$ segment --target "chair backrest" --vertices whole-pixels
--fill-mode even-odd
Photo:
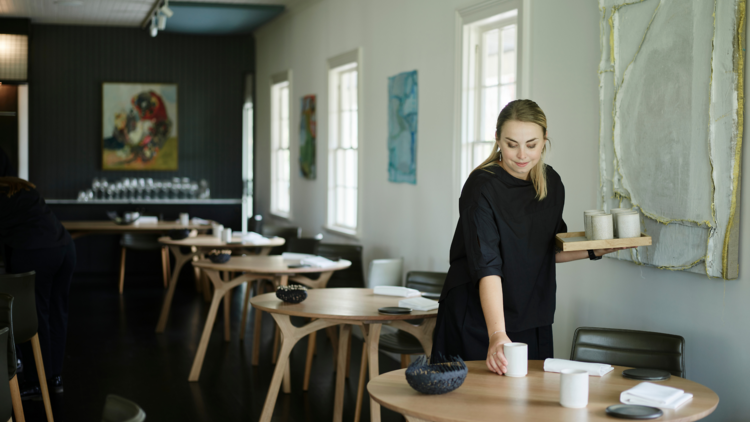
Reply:
[[[7,364],[8,376],[9,381],[16,375],[16,361],[15,343],[13,340],[13,324],[12,311],[14,298],[12,296],[5,293],[0,293],[0,328],[8,330],[7,339],[4,346],[0,346],[0,352],[6,359],[5,365],[0,365],[0,368],[4,368]],[[2,420],[2,415],[0,415],[0,420]],[[0,382],[1,385],[6,383]]]
[[[255,215],[249,218],[248,223],[248,230],[259,234],[262,234],[263,230],[263,219],[262,215],[258,214]]]
[[[146,420],[146,415],[142,408],[135,403],[122,397],[111,394],[106,397],[102,418],[102,422],[142,422]]]
[[[150,234],[124,233],[121,238],[120,245],[126,248],[136,250],[156,250],[164,246],[159,243],[158,238],[162,235],[154,234]]]
[[[12,412],[11,392],[10,394],[9,383],[4,382],[0,382],[0,420],[4,421],[6,420],[10,420]],[[8,357],[8,344],[10,340],[10,329],[6,327],[1,329],[0,330],[0,368],[7,366],[9,362],[12,362],[14,367],[16,361],[14,355],[12,361],[9,361]],[[14,370],[14,376],[15,374],[15,368]]]
[[[285,243],[284,245],[272,248],[270,252],[271,255],[277,255],[287,251],[287,244],[294,239],[299,239],[301,236],[301,227],[282,227],[270,225],[264,225],[262,235],[268,237],[281,237],[285,239]]]
[[[371,261],[368,272],[367,283],[367,288],[373,288],[377,286],[402,286],[403,264],[403,258],[397,258],[395,259],[378,259]]]
[[[410,271],[406,277],[406,287],[418,290],[422,292],[435,293],[439,294],[442,290],[443,286],[448,273],[440,272],[414,271]]]
[[[326,287],[354,287],[361,288],[365,287],[362,257],[362,246],[354,244],[337,244],[319,243],[316,254],[322,256],[332,258],[339,258],[351,261],[351,266],[345,270],[335,271],[329,281]]]
[[[0,275],[0,293],[4,293],[13,297],[12,322],[13,320],[12,335],[16,344],[24,343],[30,340],[38,331],[38,324],[36,308],[35,287],[35,271],[19,274],[8,274]]]
[[[311,238],[291,238],[285,243],[286,248],[286,252],[302,253],[311,254],[315,254],[316,250],[317,250],[322,238],[322,234],[319,234]]]
[[[685,345],[684,338],[676,335],[653,332],[631,330],[585,327],[580,327],[575,330],[570,360],[603,363],[614,365],[665,370],[676,376],[685,378],[685,361],[684,357]]]

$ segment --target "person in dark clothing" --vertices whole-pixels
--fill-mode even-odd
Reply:
[[[16,274],[35,271],[35,291],[38,322],[38,333],[49,389],[54,392],[62,392],[62,371],[68,320],[68,298],[70,285],[76,261],[76,251],[70,235],[60,223],[37,191],[34,185],[24,180],[13,177],[0,177],[0,242],[10,249],[7,272]],[[24,364],[24,368],[27,385],[22,392],[23,399],[40,397],[35,365]],[[24,356],[32,356],[29,352]]]
[[[556,285],[555,264],[585,258],[596,258],[619,249],[602,249],[593,251],[559,252],[554,249],[555,234],[568,231],[562,217],[565,198],[564,186],[558,173],[543,162],[548,140],[546,117],[537,104],[529,99],[510,102],[501,112],[496,123],[496,144],[490,156],[470,174],[462,190],[459,202],[460,215],[450,250],[450,267],[441,295],[433,342],[432,357],[436,362],[442,357],[459,356],[464,360],[486,360],[487,368],[498,374],[507,373],[507,363],[503,351],[503,343],[522,342],[528,345],[529,360],[553,357],[552,325],[554,320]]]

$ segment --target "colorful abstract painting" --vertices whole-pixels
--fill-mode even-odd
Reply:
[[[418,75],[416,71],[404,72],[389,78],[388,85],[388,124],[389,128],[388,139],[389,161],[388,167],[389,181],[396,183],[405,183],[416,184],[417,133],[418,125]]]
[[[177,85],[169,84],[104,83],[102,91],[102,108],[103,112],[102,135],[102,170],[178,170],[177,97]]]
[[[300,127],[300,154],[299,159],[300,169],[300,173],[303,178],[310,180],[316,180],[316,95],[306,95],[301,100]]]

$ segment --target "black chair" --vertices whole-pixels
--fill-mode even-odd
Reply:
[[[402,368],[408,367],[409,363],[409,356],[415,354],[430,353],[430,351],[424,351],[420,342],[413,335],[401,330],[399,330],[394,333],[387,333],[381,334],[379,345],[379,350],[400,354]],[[442,290],[447,274],[442,272],[410,271],[406,277],[406,287],[418,290],[422,292],[433,293],[439,294]],[[421,324],[422,320],[412,320],[408,322],[415,325]]]
[[[248,220],[248,230],[255,233],[262,234],[263,232],[263,219],[262,215],[258,214],[256,214]]]
[[[290,238],[286,244],[286,252],[290,252],[311,254],[315,254],[324,235],[318,234],[313,237],[309,238]]]
[[[7,367],[9,384],[0,383],[0,420],[9,420],[10,414],[14,409],[16,420],[24,420],[23,410],[20,405],[13,409],[13,402],[21,403],[21,398],[17,375],[15,347],[15,343],[13,340],[12,306],[13,300],[12,296],[4,293],[0,293],[0,331],[0,368]]]
[[[665,370],[676,376],[685,378],[685,342],[683,337],[676,335],[644,331],[586,327],[580,327],[575,330],[570,359],[578,361],[588,362],[605,363],[613,365]]]
[[[269,225],[264,225],[262,231],[263,231],[262,235],[266,237],[281,237],[285,239],[285,243],[284,245],[272,248],[269,254],[274,255],[278,255],[287,251],[287,244],[293,239],[299,239],[302,231],[300,227],[284,227]]]
[[[154,250],[161,250],[162,256],[162,272],[164,288],[167,288],[171,276],[169,266],[169,253],[167,248],[163,245],[159,243],[158,239],[161,235],[147,234],[138,234],[126,233],[122,235],[120,242],[121,246],[121,258],[119,284],[119,293],[122,294],[124,289],[125,266],[127,249],[147,251]]]
[[[53,418],[46,377],[38,334],[38,324],[35,293],[35,271],[25,273],[0,275],[0,292],[13,296],[12,316],[10,320],[12,324],[12,334],[15,344],[21,344],[31,340],[32,348],[48,422],[52,422]],[[14,356],[12,362],[16,362]]]
[[[326,287],[348,287],[365,288],[364,269],[362,255],[362,246],[355,244],[334,244],[320,243],[317,248],[314,254],[333,259],[344,259],[351,262],[351,266],[346,269],[334,272],[328,282]]]
[[[133,402],[117,395],[110,394],[106,398],[105,406],[103,411],[102,422],[142,422],[146,419],[146,415],[140,406]]]

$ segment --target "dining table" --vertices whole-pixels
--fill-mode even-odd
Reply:
[[[426,311],[413,310],[408,313],[384,313],[379,310],[388,307],[397,307],[399,302],[403,297],[375,295],[373,289],[359,288],[331,288],[310,290],[307,298],[303,302],[295,304],[285,303],[270,293],[258,295],[251,299],[251,306],[271,314],[283,333],[281,351],[272,378],[260,418],[260,422],[270,422],[281,385],[286,394],[290,391],[290,375],[288,358],[295,344],[304,337],[321,329],[338,325],[340,330],[337,358],[333,421],[338,422],[342,421],[345,380],[348,350],[348,338],[353,325],[361,327],[364,337],[364,348],[355,415],[360,415],[362,395],[364,390],[365,368],[369,368],[370,379],[379,375],[378,349],[381,330],[384,324],[403,330],[415,336],[428,354],[432,347],[432,336],[438,310]],[[371,422],[380,422],[380,406],[371,400]],[[310,318],[312,321],[298,328],[289,321],[292,316]],[[308,352],[308,359],[312,358]]]
[[[233,242],[227,242],[214,235],[197,235],[181,239],[174,239],[165,236],[158,239],[161,244],[169,248],[175,258],[175,264],[168,284],[168,288],[163,303],[156,329],[156,333],[163,333],[166,327],[175,290],[181,270],[186,263],[205,257],[205,253],[215,250],[226,250],[233,251],[242,250],[255,255],[267,255],[273,247],[282,246],[286,239],[279,237],[264,238],[259,236],[248,238],[236,237]],[[229,341],[230,334],[228,321],[229,317],[229,296],[228,291],[224,300],[225,330],[225,340]],[[212,298],[208,283],[202,286],[202,290],[208,301]],[[200,281],[200,276],[196,274],[197,287],[201,288]]]
[[[61,223],[74,239],[89,235],[100,234],[117,234],[134,233],[153,234],[166,233],[172,230],[184,229],[193,230],[200,232],[204,232],[212,228],[210,221],[206,223],[198,223],[191,220],[188,225],[184,225],[177,221],[141,222],[137,220],[130,224],[118,224],[110,220],[93,220],[89,221],[61,221]]]
[[[270,280],[274,287],[286,286],[290,280],[310,287],[322,289],[335,271],[342,270],[350,267],[352,262],[342,259],[335,261],[331,261],[331,265],[324,268],[320,267],[300,265],[300,259],[285,259],[280,255],[270,256],[246,256],[238,257],[232,256],[227,263],[215,263],[207,259],[203,259],[193,262],[194,266],[204,271],[214,287],[214,292],[205,325],[188,379],[192,382],[199,380],[200,373],[219,304],[233,288],[245,283],[256,282],[260,280]],[[261,317],[261,310],[256,307],[256,313],[253,342],[252,363],[255,367],[259,364]],[[250,300],[250,286],[246,289],[241,321],[240,336],[244,335],[247,313],[247,305]],[[319,275],[315,279],[306,276],[313,274]],[[273,292],[255,297],[272,295],[275,299]],[[224,306],[226,319],[228,306]],[[225,323],[225,339],[227,333],[226,329],[229,325]]]
[[[600,377],[589,376],[588,406],[578,409],[562,407],[559,403],[560,373],[544,372],[544,360],[529,360],[527,376],[517,378],[498,375],[488,370],[485,361],[467,361],[468,373],[462,385],[452,392],[440,395],[428,395],[417,392],[407,382],[404,369],[389,372],[372,378],[367,387],[370,397],[382,406],[402,414],[408,422],[441,422],[510,420],[519,422],[530,421],[593,422],[618,420],[606,414],[607,407],[620,404],[620,393],[644,381],[622,377],[622,372],[630,367],[614,366],[614,370]],[[669,379],[662,381],[650,381],[661,385],[676,388],[695,395],[692,400],[676,410],[662,409],[664,415],[655,420],[661,421],[684,422],[699,420],[711,414],[719,403],[719,396],[707,387],[696,382],[672,375]]]

